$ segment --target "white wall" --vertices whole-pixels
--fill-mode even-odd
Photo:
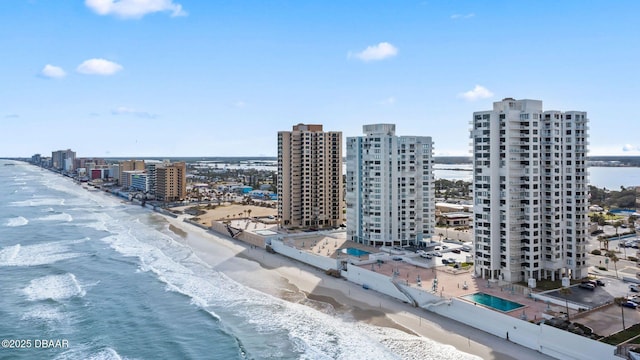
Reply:
[[[323,270],[334,269],[338,269],[338,263],[336,259],[323,256],[316,255],[312,253],[294,248],[283,244],[282,240],[275,240],[271,240],[271,248],[278,253]]]
[[[619,357],[614,356],[615,346],[610,345],[583,337],[545,324],[541,326],[540,347],[540,351],[548,355],[561,359],[613,359],[620,360]]]
[[[368,270],[362,268],[349,263],[347,266],[347,271],[342,273],[348,280],[360,285],[365,285],[370,289],[390,296],[404,302],[411,302],[392,282],[390,277],[383,274]]]
[[[445,299],[427,291],[429,287],[420,289],[400,285],[418,302],[420,307],[505,339],[508,331],[510,341],[526,347],[560,359],[620,359],[614,356],[615,347],[546,325],[538,325],[458,299]]]
[[[567,303],[570,309],[577,310],[585,308],[585,307],[570,301],[566,301],[564,300],[546,296],[542,294],[532,294],[532,297],[544,302],[548,301],[549,303],[565,307],[567,306]]]

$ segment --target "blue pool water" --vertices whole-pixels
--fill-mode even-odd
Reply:
[[[612,209],[608,211],[612,213],[613,214],[626,215],[630,215],[635,213],[636,211],[632,209]]]
[[[355,248],[345,248],[347,249],[342,249],[342,252],[352,256],[359,256],[368,255],[371,253],[366,251],[365,251]]]
[[[493,296],[489,294],[483,293],[477,293],[469,295],[463,296],[463,298],[492,308],[503,312],[507,312],[523,307],[524,305],[508,300]]]

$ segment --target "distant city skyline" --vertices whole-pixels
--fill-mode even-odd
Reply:
[[[518,99],[544,99],[545,110],[586,111],[589,119],[589,155],[640,155],[640,124],[629,109],[640,91],[639,49],[634,45],[640,37],[636,16],[640,3],[633,1],[550,1],[368,2],[282,1],[205,2],[192,0],[132,1],[95,0],[55,2],[9,0],[0,14],[0,45],[5,55],[0,63],[0,130],[0,157],[23,157],[71,148],[81,157],[277,156],[277,132],[299,123],[323,125],[325,131],[341,131],[344,138],[360,135],[363,124],[394,123],[401,129],[398,136],[432,136],[435,156],[470,156],[469,130],[473,112],[491,108],[492,103],[507,97]]]

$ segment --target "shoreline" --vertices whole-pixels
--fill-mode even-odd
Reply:
[[[279,254],[271,254],[262,249],[254,248],[242,242],[183,221],[187,216],[182,215],[174,218],[155,212],[167,221],[171,231],[184,240],[184,244],[194,250],[199,257],[210,266],[217,268],[221,263],[207,260],[207,255],[216,247],[223,246],[233,253],[231,261],[249,262],[252,266],[239,272],[236,267],[227,272],[221,269],[226,275],[244,285],[287,301],[299,303],[348,321],[360,322],[379,327],[392,328],[442,344],[454,347],[459,351],[485,359],[505,360],[518,359],[553,359],[545,355],[453,320],[401,302],[385,295],[367,290],[342,278],[334,278],[315,268]],[[191,233],[205,241],[197,244],[188,240]],[[280,290],[270,286],[274,281],[280,283]],[[509,354],[518,354],[517,358]]]

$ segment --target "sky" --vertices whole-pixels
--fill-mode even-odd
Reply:
[[[447,0],[438,1],[314,0],[3,0],[0,4],[0,157],[23,157],[71,148],[80,157],[209,156],[277,156],[277,131],[289,131],[297,123],[322,124],[325,131],[342,131],[344,137],[361,136],[363,124],[396,123],[396,135],[432,136],[435,156],[470,156],[469,130],[473,112],[492,109],[492,103],[506,97],[543,100],[544,110],[587,111],[590,122],[590,155],[640,155],[640,118],[631,108],[640,94],[640,1],[528,0],[515,1]]]

